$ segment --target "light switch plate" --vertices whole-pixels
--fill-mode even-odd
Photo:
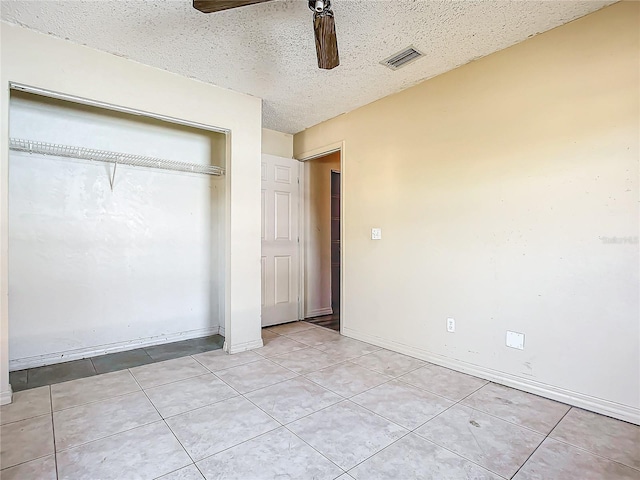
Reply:
[[[381,232],[381,228],[372,228],[371,231],[371,239],[374,240],[381,240],[382,236]]]
[[[524,350],[524,334],[522,333],[507,331],[506,336],[506,346],[517,349]]]

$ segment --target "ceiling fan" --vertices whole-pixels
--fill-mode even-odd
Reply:
[[[329,70],[339,66],[339,59],[335,25],[334,14],[331,8],[331,0],[308,0],[309,7],[313,12],[313,20],[318,64],[319,68]],[[267,2],[273,0],[193,0],[193,7],[198,10],[204,13],[214,13],[220,11],[254,4]]]

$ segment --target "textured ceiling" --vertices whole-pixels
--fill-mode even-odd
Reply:
[[[3,20],[182,75],[263,98],[263,124],[267,128],[293,133],[408,87],[429,78],[592,12],[615,1],[518,0],[454,1],[406,0],[332,0],[337,28],[341,65],[328,72],[317,68],[311,14],[304,0],[279,0],[212,14],[203,14],[193,9],[190,0],[89,0],[57,1],[1,0],[1,11]],[[391,71],[378,63],[385,58],[411,44],[424,52],[425,57],[397,71]]]

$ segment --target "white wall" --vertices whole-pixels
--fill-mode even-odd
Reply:
[[[293,158],[293,135],[273,130],[262,128],[262,138],[261,142],[262,148],[262,153],[287,158]]]
[[[331,268],[331,171],[340,171],[340,152],[304,162],[305,174],[305,203],[306,207],[305,218],[305,270],[304,274],[305,286],[305,318],[332,314]]]
[[[470,373],[627,420],[640,422],[639,199],[640,64],[638,25],[640,3],[624,1],[295,135],[294,142],[297,159],[343,140],[343,288],[341,317],[343,333]],[[505,347],[507,329],[526,334],[524,351]],[[446,333],[446,317],[456,318],[457,333]],[[371,241],[370,228],[382,227],[382,241]]]
[[[9,176],[9,337],[10,370],[18,369],[166,341],[218,333],[224,289],[217,267],[224,267],[224,202],[224,178],[123,166],[117,167],[113,192],[108,184],[112,168],[103,164],[10,151]],[[23,94],[13,94],[10,106],[10,137],[130,153],[199,164],[225,165],[225,135],[90,107]]]
[[[260,228],[261,103],[259,99],[192,80],[115,56],[30,31],[24,28],[1,23],[0,120],[0,249],[0,403],[10,399],[8,375],[9,302],[8,293],[8,148],[6,142],[9,130],[9,82],[15,82],[89,99],[225,129],[230,132],[228,146],[230,154],[226,179],[226,198],[227,210],[225,274],[225,325],[226,347],[232,352],[260,346],[262,342],[260,332]]]

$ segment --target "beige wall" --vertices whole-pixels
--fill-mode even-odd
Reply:
[[[305,215],[305,294],[305,318],[322,315],[331,314],[331,170],[340,171],[340,153],[336,152],[330,155],[305,162],[305,204],[307,208]]]
[[[296,159],[325,145],[344,141],[343,178],[343,323],[345,333],[461,370],[636,422],[640,421],[640,380],[638,248],[639,68],[639,4],[623,2],[297,134],[293,140]],[[506,330],[526,333],[524,351],[505,347]],[[370,241],[370,227],[382,227],[382,241]],[[446,317],[456,318],[457,333],[446,333]],[[607,243],[610,237],[624,238],[626,243]]]
[[[262,149],[262,153],[287,158],[293,158],[293,135],[273,130],[263,128],[261,141]]]
[[[1,23],[0,136],[0,313],[0,402],[9,400],[8,367],[8,312],[7,259],[8,238],[7,217],[9,94],[9,82],[15,82],[89,99],[230,130],[231,156],[227,165],[226,188],[227,221],[226,236],[225,317],[225,333],[228,347],[233,351],[261,346],[260,234],[261,230],[260,197],[261,173],[261,103],[260,99],[206,84],[22,28]]]

